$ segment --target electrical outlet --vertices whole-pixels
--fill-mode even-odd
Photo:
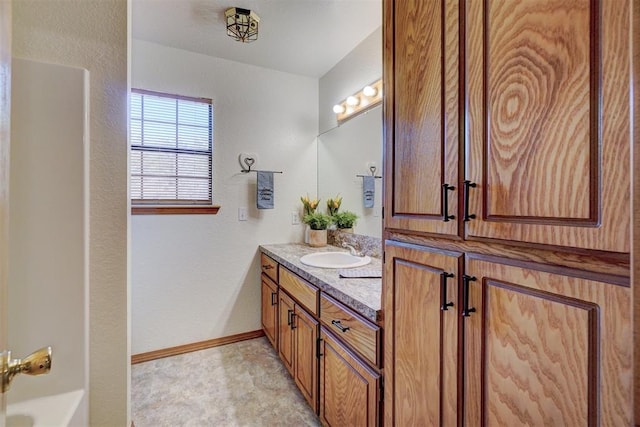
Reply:
[[[292,211],[291,214],[291,224],[294,225],[298,225],[301,223],[299,213],[296,211]]]
[[[239,207],[238,210],[238,221],[247,221],[248,219],[247,208],[245,207]]]

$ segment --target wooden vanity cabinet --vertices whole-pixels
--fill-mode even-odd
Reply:
[[[325,326],[321,326],[321,339],[319,349],[321,359],[320,382],[320,419],[323,425],[335,427],[350,426],[367,426],[374,427],[380,425],[379,421],[381,393],[381,375],[372,369],[327,330]]]
[[[318,362],[316,352],[316,347],[318,336],[318,322],[314,316],[317,311],[317,298],[319,290],[285,268],[280,267],[279,316],[279,353],[280,357],[295,381],[304,397],[316,414],[318,406]],[[309,306],[313,307],[313,314],[310,313]]]

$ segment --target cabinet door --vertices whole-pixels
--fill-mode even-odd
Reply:
[[[457,392],[458,329],[460,308],[457,284],[459,280],[458,273],[462,259],[460,254],[449,253],[407,244],[387,242],[385,247],[384,288],[384,331],[386,339],[384,347],[385,385],[385,425],[396,426],[422,425],[456,426],[457,422],[458,405]]]
[[[630,33],[628,0],[528,0],[516,2],[504,0],[467,1],[466,22],[466,60],[468,144],[467,179],[477,185],[469,190],[470,214],[477,216],[467,224],[467,237],[489,238],[629,253],[631,112],[630,105]]]
[[[318,335],[318,322],[303,309],[296,304],[295,309],[293,322],[294,338],[294,379],[303,395],[313,409],[317,414],[318,402],[318,361],[316,353],[316,347]]]
[[[632,360],[631,297],[629,288],[601,281],[583,279],[580,271],[564,270],[559,274],[537,270],[535,265],[513,266],[499,263],[495,260],[472,259],[466,261],[467,274],[476,279],[469,282],[469,306],[476,308],[464,321],[465,353],[464,379],[465,425],[556,426],[617,426],[630,425],[632,421]]]
[[[459,160],[459,26],[459,1],[385,0],[385,14],[384,31],[386,35],[384,55],[386,174],[384,219],[386,228],[452,235],[458,234]]]
[[[321,327],[321,339],[320,398],[320,418],[323,425],[336,427],[349,426],[369,426],[373,427],[379,425],[380,375],[370,368],[351,352],[323,327]]]
[[[279,320],[278,351],[281,359],[288,370],[293,376],[294,352],[293,329],[291,328],[293,313],[294,315],[294,301],[284,292],[280,289],[278,303]]]
[[[270,280],[264,273],[261,277],[261,290],[262,294],[261,301],[262,301],[261,314],[262,326],[266,336],[269,340],[274,348],[277,349],[278,323],[278,292],[277,285]]]

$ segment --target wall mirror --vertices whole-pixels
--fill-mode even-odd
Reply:
[[[382,204],[382,179],[375,179],[374,208],[364,208],[363,191],[363,178],[357,176],[370,174],[369,166],[375,166],[375,175],[382,176],[382,107],[379,105],[368,111],[352,118],[338,126],[327,131],[318,136],[318,196],[323,207],[328,199],[339,195],[343,197],[342,210],[348,210],[354,212],[359,218],[354,230],[358,234],[381,238],[382,228],[381,208]]]

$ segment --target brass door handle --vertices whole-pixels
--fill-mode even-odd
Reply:
[[[38,375],[47,374],[51,370],[52,358],[52,350],[50,346],[39,349],[23,359],[11,359],[11,351],[6,351],[1,354],[2,380],[2,394],[8,390],[13,379],[17,374]]]

